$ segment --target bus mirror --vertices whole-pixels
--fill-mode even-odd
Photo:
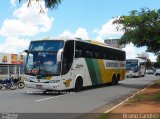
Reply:
[[[57,62],[61,62],[62,59],[61,58],[62,52],[63,54],[63,49],[60,49],[57,54]]]
[[[43,77],[41,75],[36,75],[38,76],[35,78],[40,79]]]
[[[22,52],[29,53],[29,51],[27,50],[25,50]]]

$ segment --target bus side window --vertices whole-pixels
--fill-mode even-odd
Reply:
[[[70,69],[72,65],[73,61],[74,51],[74,41],[66,41],[66,42],[63,55],[62,70],[62,74],[63,74],[67,73]]]
[[[75,58],[79,58],[80,56],[80,52],[81,51],[77,50],[75,52]]]
[[[85,57],[86,55],[85,51],[83,50],[82,49],[81,56],[81,57]]]
[[[90,51],[86,51],[86,57],[88,58],[92,58],[92,53]]]
[[[75,58],[79,58],[83,57],[82,54],[82,50],[76,50],[75,54]]]
[[[103,59],[107,60],[105,59],[107,59],[107,51],[104,47],[102,51]]]

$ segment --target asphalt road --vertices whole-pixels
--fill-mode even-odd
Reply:
[[[35,89],[23,88],[25,89],[7,90],[0,90],[0,112],[7,113],[5,112],[20,113],[85,113],[96,112],[104,111],[119,103],[137,91],[144,88],[145,87],[150,84],[154,81],[160,78],[159,76],[149,75],[144,76],[146,77],[138,78],[127,78],[123,81],[120,82],[119,85],[115,86],[107,86],[103,87],[89,88],[77,93],[73,92],[61,94],[60,95],[55,92],[51,92],[44,94],[39,90]]]

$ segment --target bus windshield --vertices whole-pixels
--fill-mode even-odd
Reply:
[[[33,75],[43,75],[47,76],[48,75],[55,76],[60,75],[60,70],[61,70],[59,61],[58,63],[57,60],[57,54],[58,50],[62,48],[63,46],[63,41],[35,41],[31,42],[28,53],[27,58],[25,70],[26,74]]]
[[[56,59],[57,61],[57,55],[56,53],[48,52],[29,52],[28,55],[28,59],[26,65],[26,74],[39,75],[59,75],[60,73],[60,65],[61,64],[57,63]]]
[[[32,41],[29,48],[29,51],[57,51],[61,48],[63,47],[64,43],[63,41]]]
[[[133,71],[137,70],[138,66],[138,61],[134,60],[135,61],[126,61],[126,70],[130,70]]]

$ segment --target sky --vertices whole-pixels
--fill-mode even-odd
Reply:
[[[123,15],[128,15],[131,10],[136,10],[140,11],[141,8],[158,9],[160,4],[160,0],[63,0],[61,4],[54,10],[46,9],[44,5],[44,1],[42,0],[39,4],[32,2],[31,6],[27,7],[27,0],[25,0],[19,4],[18,0],[0,0],[0,52],[5,53],[19,53],[28,48],[29,44],[31,40],[40,39],[50,37],[79,37],[83,39],[90,39],[99,41],[104,43],[104,39],[109,39],[120,38],[123,34],[123,32],[115,30],[116,26],[111,23],[117,17]],[[140,54],[146,51],[146,47],[136,48],[133,44],[129,44],[122,50],[126,50],[127,58],[133,58],[137,57],[137,54]],[[152,53],[148,53],[151,61],[156,61],[156,56]],[[39,13],[40,7],[42,7],[45,13]]]

